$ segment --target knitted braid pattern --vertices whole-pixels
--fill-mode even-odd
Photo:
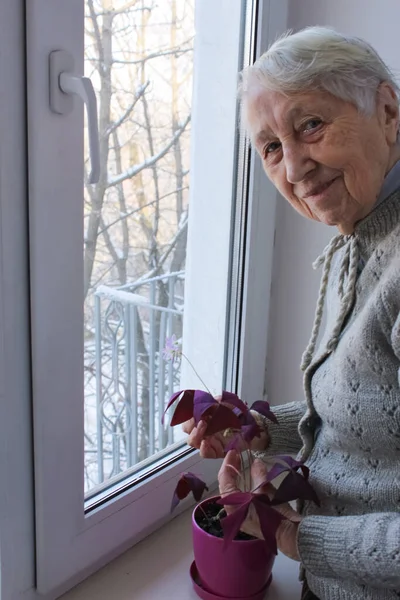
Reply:
[[[348,236],[338,235],[333,238],[320,256],[316,260],[313,264],[313,268],[316,269],[323,264],[323,269],[320,286],[316,309],[312,331],[310,340],[306,349],[302,357],[301,370],[305,371],[311,362],[313,357],[322,320],[325,300],[332,260],[336,251],[348,243]],[[343,278],[344,276],[344,269],[343,271]]]

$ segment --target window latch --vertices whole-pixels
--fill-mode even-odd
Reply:
[[[50,109],[55,113],[60,115],[69,114],[73,109],[73,95],[79,96],[83,101],[86,107],[87,115],[88,130],[91,170],[89,177],[89,183],[94,184],[99,181],[100,173],[100,154],[96,95],[90,78],[73,74],[74,66],[74,61],[72,55],[65,51],[61,50],[50,52],[49,61],[49,69],[50,83],[49,87],[50,97]]]

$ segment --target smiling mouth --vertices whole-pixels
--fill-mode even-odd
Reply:
[[[306,193],[303,197],[305,199],[318,196],[319,195],[326,191],[338,178],[338,177],[335,178],[323,184],[316,186]]]

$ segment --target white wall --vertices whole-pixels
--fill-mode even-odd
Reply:
[[[299,367],[301,355],[309,338],[316,302],[320,271],[314,272],[311,267],[312,262],[336,230],[322,225],[309,222],[298,215],[283,199],[278,199],[275,252],[266,376],[266,389],[270,401],[275,404],[302,398],[302,377]],[[398,35],[398,25],[400,21],[400,0],[395,0],[289,0],[287,27],[295,30],[312,25],[330,25],[342,32],[364,38],[373,45],[396,74],[400,76],[400,43]]]

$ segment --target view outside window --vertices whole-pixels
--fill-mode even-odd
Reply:
[[[188,218],[191,99],[192,91],[194,28],[194,0],[86,0],[85,39],[85,74],[91,78],[97,92],[99,125],[101,172],[100,181],[96,185],[85,184],[84,196],[84,284],[85,306],[84,334],[85,404],[85,493],[93,493],[111,479],[161,456],[180,444],[182,434],[161,423],[164,406],[171,393],[179,388],[180,364],[166,361],[162,352],[166,338],[174,335],[181,340],[184,311],[185,266]],[[86,142],[86,180],[91,165]]]

